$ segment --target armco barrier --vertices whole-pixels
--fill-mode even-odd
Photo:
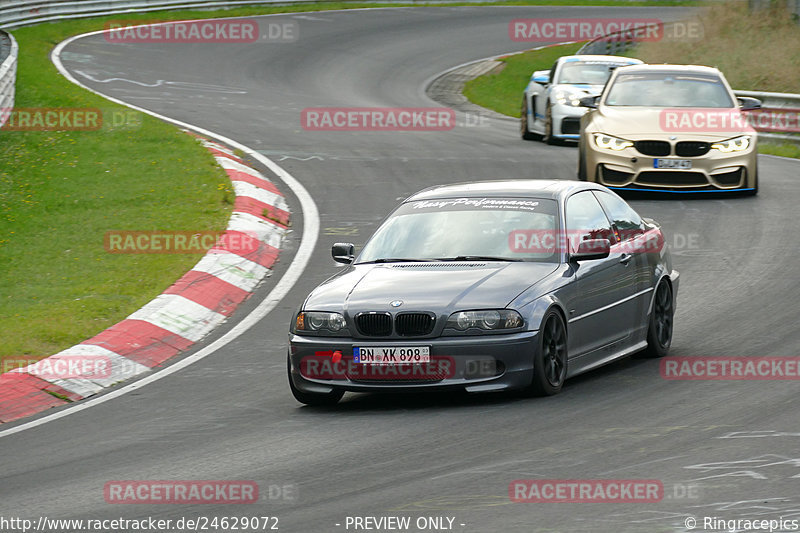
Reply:
[[[246,5],[287,3],[287,0],[98,0],[3,0],[0,6],[0,28],[10,28],[67,18],[81,18],[132,12],[143,12],[168,9],[211,8],[222,8]],[[290,2],[298,0],[288,0]]]
[[[18,51],[18,46],[16,41],[13,36],[0,30],[0,126],[4,125],[9,116],[8,110],[12,110],[14,106],[16,74]]]

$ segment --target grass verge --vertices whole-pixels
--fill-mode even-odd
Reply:
[[[794,158],[800,158],[800,146],[786,143],[782,144],[761,141],[758,146],[759,153]]]
[[[797,81],[800,77],[800,32],[797,25],[790,16],[784,0],[774,0],[764,9],[752,11],[748,8],[748,2],[729,1],[709,2],[699,16],[702,27],[702,41],[688,40],[642,42],[629,54],[649,63],[668,63],[708,65],[718,68],[723,72],[732,87],[757,91],[784,92],[797,92]]]
[[[522,93],[528,83],[533,72],[537,70],[550,69],[554,61],[560,56],[574,54],[584,43],[576,43],[548,47],[513,55],[500,59],[504,67],[498,72],[489,73],[466,83],[463,93],[472,102],[482,106],[510,116],[519,118],[521,109]]]
[[[197,262],[199,255],[108,254],[104,248],[104,234],[112,230],[223,230],[232,207],[233,191],[225,173],[217,167],[211,155],[189,136],[160,121],[138,114],[125,127],[104,127],[98,131],[0,131],[0,290],[0,357],[45,356],[83,340],[124,318],[170,285]],[[47,57],[54,44],[84,25],[67,23],[15,30],[20,46],[16,108],[101,108],[104,113],[124,110],[61,79]]]

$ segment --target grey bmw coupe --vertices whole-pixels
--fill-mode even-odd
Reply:
[[[670,347],[679,281],[658,224],[639,216],[624,200],[602,185],[577,181],[511,180],[464,183],[428,188],[409,197],[387,217],[356,257],[354,244],[336,243],[332,250],[333,259],[348,266],[313,290],[295,314],[290,329],[287,365],[290,388],[296,400],[309,405],[336,404],[346,391],[360,392],[413,391],[457,389],[476,392],[524,389],[535,395],[557,394],[566,379],[636,352],[652,357],[664,356]]]

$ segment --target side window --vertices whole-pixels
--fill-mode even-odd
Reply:
[[[566,202],[566,217],[567,239],[570,252],[575,252],[580,241],[592,239],[608,239],[614,244],[614,234],[609,221],[594,195],[589,191],[584,191],[571,196]]]
[[[555,75],[558,62],[556,61],[551,69],[549,73],[549,80],[551,85],[555,83]]]
[[[596,195],[605,210],[611,218],[614,225],[616,227],[618,240],[628,240],[634,238],[644,232],[644,224],[640,216],[625,202],[620,198],[612,194],[597,190]]]

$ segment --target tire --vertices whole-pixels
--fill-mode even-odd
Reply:
[[[534,396],[551,396],[560,392],[566,377],[567,365],[567,340],[566,327],[563,319],[557,311],[550,311],[543,320],[539,336],[539,348],[533,362],[533,378],[528,392]]]
[[[344,395],[343,391],[334,390],[330,393],[320,394],[322,393],[313,393],[301,391],[295,387],[291,373],[291,361],[287,354],[287,371],[288,379],[291,391],[294,397],[299,402],[311,406],[331,406],[336,404]]]
[[[536,134],[529,131],[528,126],[528,107],[527,96],[523,96],[523,100],[521,108],[520,123],[520,132],[522,140],[537,140],[541,139],[541,135]]]
[[[645,358],[659,358],[665,356],[670,348],[673,330],[674,309],[673,304],[672,289],[668,282],[662,280],[657,287],[653,303],[653,307],[650,318],[647,335],[647,348],[638,355]]]
[[[553,137],[552,130],[553,127],[552,122],[552,116],[551,107],[548,101],[546,105],[545,119],[544,134],[542,137],[543,142],[549,145],[554,145],[559,144],[559,141]]]

